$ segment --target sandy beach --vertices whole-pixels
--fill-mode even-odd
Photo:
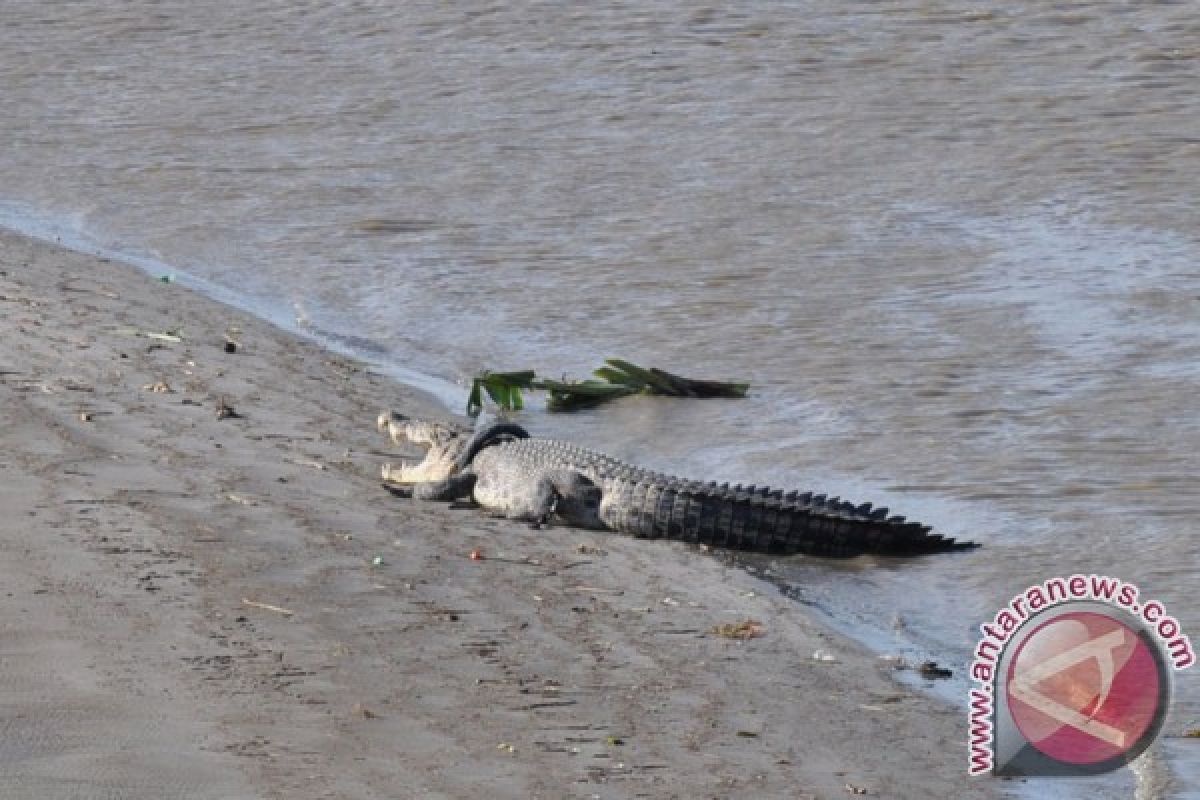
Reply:
[[[379,464],[398,456],[373,427],[380,408],[445,418],[434,402],[357,364],[181,287],[129,267],[0,233],[0,416],[0,530],[3,634],[0,640],[0,796],[15,798],[552,798],[847,797],[982,797],[997,792],[998,783],[967,781],[963,714],[895,681],[892,666],[819,625],[768,585],[689,546],[558,528],[542,530],[461,510],[394,499],[378,486]],[[715,635],[714,625],[759,620],[765,635],[744,642]],[[222,401],[239,416],[217,418]]]

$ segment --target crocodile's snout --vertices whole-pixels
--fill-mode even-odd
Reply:
[[[377,426],[380,432],[388,432],[389,425],[402,425],[410,420],[409,418],[402,414],[393,411],[385,410],[378,415],[377,422]]]
[[[387,435],[394,444],[400,445],[410,440],[408,428],[411,419],[397,412],[385,410],[378,415],[377,424],[379,431]]]

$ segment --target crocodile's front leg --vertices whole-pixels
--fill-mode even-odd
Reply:
[[[484,508],[509,518],[544,524],[555,516],[567,525],[590,528],[602,528],[598,514],[601,490],[582,474],[571,469],[551,469],[532,474],[501,470],[483,473],[474,491],[474,499]]]

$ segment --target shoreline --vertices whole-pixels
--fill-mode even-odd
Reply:
[[[60,219],[9,203],[0,203],[0,231],[83,256],[124,265],[154,277],[167,275],[172,282],[206,299],[267,323],[282,333],[314,342],[324,350],[378,367],[380,373],[437,400],[443,413],[453,413],[458,406],[462,387],[448,380],[408,369],[373,364],[368,354],[345,341],[346,337],[334,332],[314,328],[311,323],[297,318],[297,309],[286,308],[281,304],[255,303],[244,296],[187,271],[144,254],[103,244],[81,230],[63,223]]]
[[[877,796],[995,797],[1004,784],[966,779],[965,714],[893,679],[891,667],[752,575],[683,545],[561,528],[539,531],[470,511],[395,500],[378,487],[378,465],[396,455],[373,428],[379,408],[446,419],[448,412],[429,397],[257,317],[122,264],[2,230],[0,388],[6,398],[0,537],[6,586],[8,744],[0,745],[4,786],[15,796],[67,797],[84,784],[124,797],[470,797],[485,789],[497,797],[842,797],[854,786]],[[713,626],[761,621],[766,635],[742,642],[711,634]],[[214,408],[224,400],[242,416],[218,420]],[[181,331],[180,342],[135,334]],[[237,354],[222,350],[226,334],[240,343]]]

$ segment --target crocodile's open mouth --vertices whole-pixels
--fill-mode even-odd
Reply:
[[[385,482],[405,485],[446,480],[457,472],[457,459],[464,445],[463,432],[455,428],[437,423],[418,421],[392,411],[384,411],[377,417],[377,427],[397,445],[413,445],[425,451],[424,456],[419,462],[405,461],[384,464],[381,469],[382,477]]]

